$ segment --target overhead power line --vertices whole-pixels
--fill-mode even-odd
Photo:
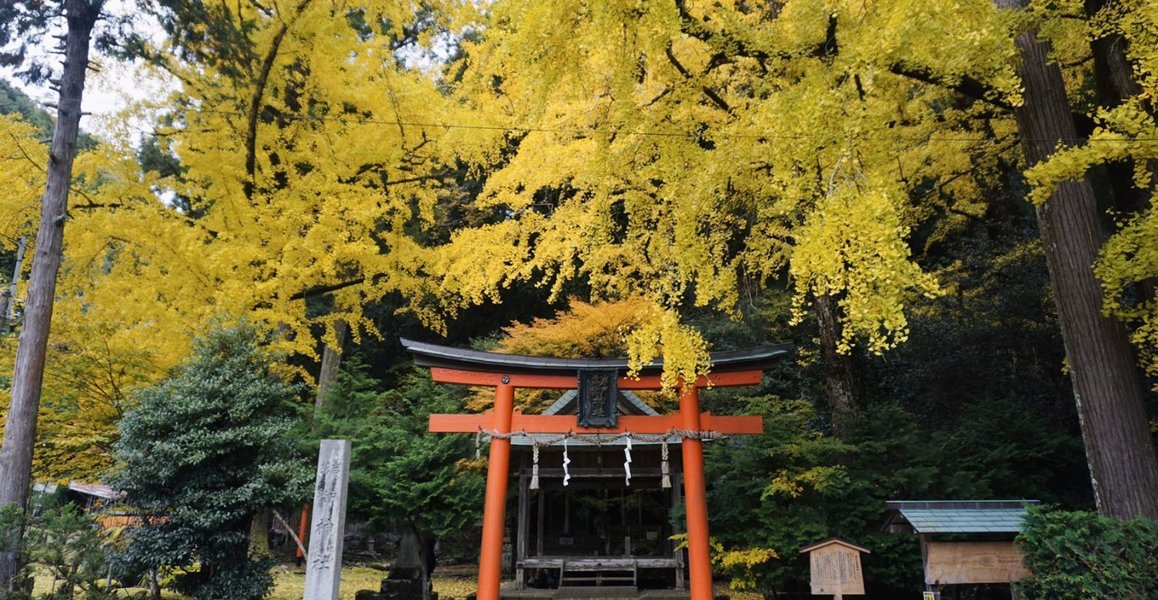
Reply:
[[[362,117],[311,115],[278,115],[281,119],[309,122],[334,122],[357,125],[366,124],[448,130],[453,129],[495,131],[514,133],[544,133],[578,135],[609,134],[625,136],[709,139],[806,140],[811,136],[797,134],[777,134],[733,132],[714,132],[710,135],[691,132],[640,130],[615,131],[599,128],[556,128],[537,126],[497,125],[411,121]],[[990,137],[915,136],[898,133],[892,134],[886,130],[877,132],[872,135],[856,136],[863,139],[894,140],[957,143],[980,143],[993,142],[1004,138]],[[1123,136],[1115,139],[1099,138],[1074,138],[1066,141],[1072,143],[1117,143],[1158,142],[1158,138]],[[227,115],[241,117],[247,116],[244,112],[201,108],[186,108],[184,112]],[[1032,138],[1028,141],[1054,142],[1058,140]]]

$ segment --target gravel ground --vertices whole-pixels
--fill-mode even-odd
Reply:
[[[441,600],[463,600],[476,589],[477,573],[474,565],[450,565],[438,567],[433,585]],[[387,571],[378,566],[347,565],[343,568],[339,600],[353,600],[358,590],[379,590],[380,581],[388,575]],[[275,587],[267,600],[302,600],[304,592],[304,569],[282,566],[275,570]],[[729,595],[732,600],[762,600],[760,594],[730,591],[724,586],[717,584],[716,595]],[[39,575],[36,582],[36,594],[49,592],[50,579]],[[141,588],[122,589],[122,596],[126,598],[143,597],[146,591]],[[185,596],[166,591],[163,595],[164,600],[188,600]]]

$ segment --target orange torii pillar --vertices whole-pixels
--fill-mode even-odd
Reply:
[[[501,560],[511,445],[509,434],[513,431],[543,433],[605,434],[634,433],[661,434],[681,429],[690,432],[710,431],[721,434],[750,435],[763,433],[762,418],[753,416],[717,416],[699,411],[698,388],[759,384],[763,370],[732,371],[699,378],[694,384],[682,388],[679,414],[655,416],[621,416],[615,428],[580,428],[576,415],[526,415],[513,410],[514,391],[519,387],[543,389],[576,389],[578,381],[575,375],[504,374],[433,367],[431,372],[434,382],[495,387],[495,408],[482,414],[435,414],[430,417],[430,432],[493,432],[489,456],[477,596],[478,600],[499,600],[501,580]],[[693,434],[685,437],[682,447],[691,600],[712,600],[712,588],[706,491],[701,439]],[[618,390],[660,390],[663,386],[658,375],[617,379]]]
[[[489,453],[482,536],[480,552],[477,598],[481,600],[498,600],[501,581],[501,558],[503,542],[511,440],[504,437],[492,437]],[[503,376],[500,385],[496,386],[493,428],[499,436],[512,432],[514,388],[508,376]]]
[[[695,437],[687,437],[681,445],[682,449],[689,570],[689,590],[691,600],[709,600],[713,597],[711,567],[709,552],[709,537],[705,475],[703,459],[702,440]],[[701,431],[698,387],[688,385],[680,393],[680,412],[683,428],[690,431]]]

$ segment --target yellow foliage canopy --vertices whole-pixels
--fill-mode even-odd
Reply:
[[[155,99],[172,125],[160,129],[160,147],[180,160],[182,171],[166,176],[142,171],[131,149],[110,143],[78,158],[45,385],[39,472],[53,474],[58,465],[74,476],[92,476],[107,467],[105,454],[132,388],[158,379],[187,354],[193,337],[223,315],[237,315],[278,329],[281,350],[313,357],[318,343],[313,328],[342,319],[353,325],[355,336],[374,330],[361,308],[388,293],[401,292],[416,299],[414,310],[422,312],[420,280],[409,267],[419,263],[410,229],[430,226],[450,153],[441,142],[448,132],[435,124],[455,111],[430,76],[400,64],[393,45],[415,16],[410,3],[351,2],[340,12],[328,3],[302,3],[292,8],[239,2],[235,25],[251,45],[256,65],[177,59],[165,68],[183,84],[170,97]],[[0,120],[0,182],[9,193],[0,202],[0,241],[6,249],[15,233],[33,227],[42,180],[20,156],[44,157],[44,148],[8,120]],[[350,17],[355,13],[390,30],[357,29]],[[328,310],[307,312],[307,299],[328,294]],[[9,361],[13,344],[6,340],[2,361]],[[181,56],[175,48],[162,48],[160,56]],[[432,4],[441,16],[454,12],[445,6]],[[269,72],[257,69],[269,58]]]
[[[996,177],[1000,160],[1012,160],[1014,123],[1006,116],[994,117],[983,103],[960,103],[947,86],[927,85],[891,72],[896,65],[936,65],[938,75],[951,82],[966,76],[989,82],[996,96],[1016,97],[1010,18],[984,0],[942,6],[934,2],[716,3],[537,2],[513,0],[492,4],[478,40],[467,43],[455,91],[461,102],[492,120],[491,150],[463,153],[488,175],[479,202],[509,211],[505,222],[456,232],[450,244],[432,250],[430,263],[445,310],[497,297],[515,281],[535,282],[558,296],[570,281],[584,280],[597,298],[649,297],[658,311],[628,339],[635,365],[663,353],[670,384],[708,369],[706,343],[680,319],[680,308],[705,305],[736,315],[741,281],[766,282],[787,272],[794,278],[797,311],[803,311],[812,295],[833,295],[844,310],[844,350],[861,340],[880,352],[906,337],[905,307],[915,299],[937,293],[936,282],[912,260],[907,236],[914,225],[934,221],[932,240],[985,210],[983,192]]]
[[[436,123],[456,113],[431,77],[403,65],[395,55],[396,34],[415,17],[408,3],[350,2],[338,13],[327,2],[269,8],[241,2],[237,16],[258,64],[174,60],[164,66],[183,86],[162,102],[173,125],[161,131],[160,147],[180,160],[182,172],[163,177],[109,156],[102,166],[98,203],[113,209],[88,211],[70,228],[68,253],[75,261],[74,293],[129,330],[135,327],[163,370],[187,351],[191,335],[222,314],[240,315],[279,328],[282,351],[316,358],[316,327],[323,326],[332,343],[333,323],[340,319],[350,324],[355,337],[375,331],[361,308],[389,293],[400,292],[416,300],[411,309],[427,317],[418,246],[409,235],[432,224],[450,153],[442,143],[450,134]],[[355,27],[351,14],[369,23],[391,24],[389,31]],[[319,298],[325,309],[307,311],[307,301]],[[177,48],[161,48],[161,56],[178,56]],[[268,73],[257,69],[268,59]],[[451,10],[438,4],[440,16]]]
[[[662,313],[650,300],[637,296],[618,301],[589,303],[572,298],[566,310],[560,312],[550,319],[536,318],[528,323],[519,323],[503,328],[505,336],[499,340],[495,350],[506,353],[567,358],[616,358],[628,354],[630,345],[639,332],[648,328]],[[559,392],[552,390],[518,390],[516,400],[517,409],[527,411],[542,410],[556,400]],[[467,406],[472,410],[481,411],[489,407],[493,400],[492,390],[488,389],[476,394]],[[643,399],[653,404],[660,404],[663,400],[654,394],[645,393]]]
[[[503,352],[536,356],[549,356],[565,358],[614,358],[626,355],[628,334],[646,322],[652,307],[644,298],[634,297],[622,301],[591,304],[574,298],[570,300],[567,310],[550,319],[536,318],[528,323],[517,323],[502,329],[506,336],[498,343],[498,349]]]
[[[13,252],[20,237],[34,238],[39,210],[39,202],[44,180],[43,171],[48,149],[37,138],[37,132],[33,126],[20,118],[10,115],[0,115],[0,190],[4,190],[0,197],[0,250]],[[13,273],[0,273],[0,283],[7,283]]]

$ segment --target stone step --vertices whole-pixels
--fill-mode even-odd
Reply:
[[[561,586],[557,591],[555,598],[575,598],[587,600],[606,598],[636,598],[639,594],[638,589],[634,586]]]

